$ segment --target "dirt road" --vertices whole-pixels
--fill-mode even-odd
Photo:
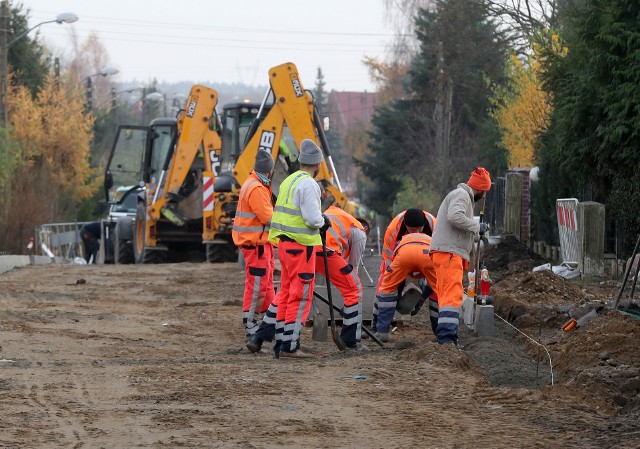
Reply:
[[[589,383],[576,381],[568,367],[556,373],[556,385],[552,387],[544,360],[535,377],[536,361],[510,328],[500,325],[497,337],[485,339],[464,335],[465,350],[437,345],[426,324],[429,317],[424,313],[394,332],[394,343],[386,351],[369,342],[370,353],[346,356],[331,343],[312,342],[310,327],[303,332],[303,345],[316,355],[313,360],[275,360],[269,348],[254,356],[244,348],[240,303],[243,275],[235,264],[215,265],[188,263],[138,266],[43,266],[18,269],[0,276],[0,403],[3,409],[0,424],[0,446],[8,448],[122,448],[147,447],[278,448],[359,448],[594,447],[639,447],[638,406],[628,406],[638,397],[639,365],[629,367],[629,385],[627,409],[604,395],[595,397]],[[529,387],[520,387],[519,375],[531,375]],[[554,358],[568,342],[557,341]],[[623,356],[611,353],[620,363],[628,367]],[[631,336],[637,352],[638,332]]]

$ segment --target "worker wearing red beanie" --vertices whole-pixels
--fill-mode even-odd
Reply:
[[[474,170],[466,184],[461,183],[445,197],[438,211],[436,225],[433,233],[430,252],[435,269],[437,281],[435,289],[438,297],[438,321],[436,331],[438,343],[443,344],[453,343],[457,345],[458,337],[458,326],[463,293],[463,275],[469,264],[474,243],[489,229],[485,223],[476,223],[473,217],[474,202],[481,200],[491,188],[491,180],[489,172],[481,167]]]

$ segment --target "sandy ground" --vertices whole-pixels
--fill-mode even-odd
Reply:
[[[0,406],[0,446],[7,448],[95,448],[176,447],[250,448],[428,448],[529,447],[631,448],[640,446],[639,414],[640,366],[637,359],[639,335],[638,321],[611,311],[589,325],[562,336],[555,322],[547,324],[535,337],[547,344],[553,357],[555,385],[550,385],[549,364],[514,330],[498,321],[496,337],[480,338],[463,329],[463,349],[439,346],[428,329],[425,311],[398,327],[385,350],[368,341],[371,352],[354,355],[341,354],[331,342],[313,342],[310,327],[303,331],[303,346],[316,356],[311,360],[275,360],[267,344],[260,354],[250,354],[244,347],[241,310],[243,276],[236,264],[217,265],[184,263],[140,266],[41,266],[18,269],[0,276]],[[596,341],[608,332],[616,334],[609,347]],[[503,306],[513,309],[515,299]],[[615,287],[598,294],[610,295]]]

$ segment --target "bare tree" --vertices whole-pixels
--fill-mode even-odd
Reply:
[[[523,53],[528,51],[532,42],[541,42],[546,31],[557,29],[559,25],[559,6],[572,4],[574,0],[478,0],[483,3],[502,31],[508,36],[512,46],[518,51]]]

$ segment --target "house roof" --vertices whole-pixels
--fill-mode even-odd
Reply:
[[[333,127],[340,129],[347,128],[359,123],[368,123],[372,118],[376,101],[376,94],[368,92],[345,92],[331,91],[329,95],[329,102],[331,106],[330,120]]]

